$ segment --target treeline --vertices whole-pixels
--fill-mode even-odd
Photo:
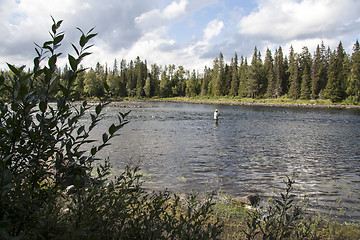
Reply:
[[[160,66],[152,63],[149,70],[146,60],[142,61],[139,57],[127,63],[124,59],[119,63],[115,60],[112,67],[98,63],[95,67],[81,73],[78,77],[74,91],[77,98],[100,97],[104,94],[104,81],[110,87],[114,98],[131,97],[165,97],[186,96],[190,97],[201,96],[233,96],[255,98],[278,98],[284,96],[294,99],[329,99],[334,102],[347,99],[353,102],[360,102],[360,50],[359,41],[355,42],[352,55],[346,53],[340,41],[337,49],[333,51],[322,43],[318,45],[313,55],[309,51],[308,47],[303,47],[302,52],[297,54],[291,47],[287,57],[280,46],[273,54],[268,48],[264,60],[262,60],[260,51],[255,47],[250,64],[246,57],[235,54],[230,63],[225,63],[222,52],[214,59],[212,68],[206,66],[203,73],[199,74],[194,70],[190,71],[181,66],[176,67],[175,65]],[[60,76],[60,82],[65,82],[69,74],[69,67],[65,65],[64,69],[57,69]]]

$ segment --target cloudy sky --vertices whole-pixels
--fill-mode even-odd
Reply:
[[[174,64],[177,66],[181,65],[188,69],[204,70],[204,66],[212,67],[213,60],[222,52],[226,61],[230,61],[235,52],[246,57],[251,57],[255,46],[265,55],[266,47],[273,51],[281,46],[286,55],[291,44],[295,50],[300,53],[303,46],[308,46],[311,52],[323,41],[334,50],[341,40],[347,53],[351,53],[353,44],[360,36],[360,0],[150,0],[4,0],[0,0],[0,69],[6,69],[6,62],[18,65],[25,64],[32,67],[32,60],[35,55],[34,42],[40,44],[49,39],[49,31],[52,23],[51,16],[58,20],[63,20],[62,29],[66,34],[61,50],[66,53],[73,53],[70,43],[76,43],[79,35],[78,27],[86,31],[94,27],[98,35],[94,41],[93,54],[83,63],[87,67],[95,66],[96,62],[105,63],[112,67],[114,59],[131,61],[138,56],[143,60],[147,60],[148,64],[155,63],[162,65]]]

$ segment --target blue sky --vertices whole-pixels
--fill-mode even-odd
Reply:
[[[131,61],[138,56],[150,64],[155,63],[163,66],[169,64],[181,65],[190,70],[195,69],[201,72],[205,66],[211,67],[214,59],[222,52],[228,63],[235,53],[251,58],[255,45],[265,55],[266,47],[274,52],[280,45],[287,56],[291,44],[297,52],[301,52],[303,46],[309,47],[310,53],[314,51],[317,44],[323,42],[334,50],[341,40],[347,53],[351,54],[353,44],[360,36],[360,1],[354,0],[225,0],[110,0],[99,1],[95,0],[0,0],[0,33],[2,37],[0,41],[0,68],[5,70],[7,62],[17,65],[25,64],[31,68],[34,55],[34,42],[41,43],[49,39],[49,32],[52,22],[50,16],[58,20],[63,19],[62,29],[67,35],[61,49],[64,53],[72,52],[71,43],[76,43],[79,33],[76,29],[77,26],[86,31],[93,27],[98,34],[94,41],[93,54],[82,63],[87,67],[92,67],[98,62],[112,66],[114,59]],[[62,59],[59,64],[64,64],[66,60]]]

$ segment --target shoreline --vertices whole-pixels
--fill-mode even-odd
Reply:
[[[332,104],[334,105],[326,104],[322,104],[300,103],[277,103],[255,102],[246,102],[224,101],[219,101],[213,100],[209,101],[199,100],[174,99],[173,99],[130,99],[121,101],[117,100],[111,100],[109,105],[116,106],[125,107],[129,107],[128,104],[135,104],[145,102],[176,102],[180,103],[201,104],[221,105],[240,106],[248,106],[271,107],[277,107],[298,108],[324,109],[337,109],[356,110],[360,110],[360,105],[340,105]],[[88,104],[94,104],[98,101],[88,101]],[[143,107],[138,105],[139,106],[130,106],[133,107]]]

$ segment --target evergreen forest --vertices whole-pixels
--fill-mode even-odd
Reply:
[[[162,66],[155,64],[148,66],[147,61],[143,61],[139,57],[129,62],[122,59],[120,63],[115,59],[112,67],[98,62],[95,67],[81,73],[77,80],[75,88],[75,95],[78,99],[103,97],[105,91],[104,86],[105,81],[110,87],[113,99],[120,99],[125,97],[146,98],[157,97],[164,98],[168,97],[225,96],[244,98],[273,98],[286,97],[294,100],[301,99],[329,99],[333,102],[347,100],[355,104],[360,101],[360,46],[358,40],[354,43],[352,55],[346,53],[340,41],[336,50],[332,50],[323,43],[319,44],[312,55],[306,46],[302,48],[302,52],[298,53],[291,47],[288,55],[284,54],[282,48],[278,47],[273,54],[268,48],[263,59],[256,46],[250,63],[246,57],[235,54],[227,64],[222,53],[214,59],[212,68],[205,66],[204,71],[200,74],[194,70],[189,70],[173,64]],[[57,69],[60,83],[67,81],[70,66],[66,65],[63,69]],[[3,75],[10,74],[2,70]]]

